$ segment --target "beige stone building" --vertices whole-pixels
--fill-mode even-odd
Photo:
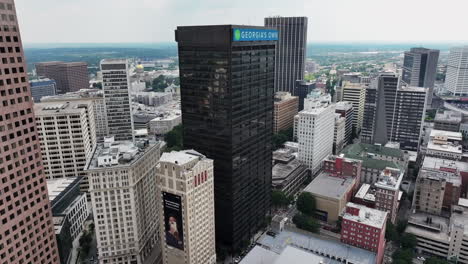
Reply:
[[[114,138],[106,138],[103,144],[99,144],[87,169],[88,176],[90,181],[90,189],[97,245],[99,263],[126,264],[130,263],[141,264],[156,264],[161,253],[160,246],[159,221],[160,213],[158,209],[159,205],[159,198],[157,194],[156,167],[163,144],[159,142],[151,141],[147,139],[138,139],[133,143],[128,141],[114,142]]]
[[[96,142],[95,124],[94,113],[91,101],[72,101],[68,102],[50,102],[38,103],[34,105],[34,109],[41,148],[44,171],[47,179],[53,179],[71,177],[83,177],[80,188],[84,192],[88,192],[89,185],[86,174],[83,170],[92,157]]]
[[[344,82],[341,93],[341,101],[347,101],[352,103],[354,111],[354,116],[353,125],[356,129],[356,132],[359,132],[361,129],[363,121],[364,111],[366,92],[366,85],[364,84],[358,83]]]
[[[213,161],[193,150],[187,150],[176,152],[164,153],[156,169],[158,185],[161,193],[161,211],[163,215],[160,220],[163,260],[163,264],[196,264],[201,263],[212,264],[216,263],[214,207],[214,194]]]
[[[278,92],[275,94],[274,109],[274,133],[278,133],[279,131],[286,130],[293,127],[294,121],[294,116],[297,115],[298,111],[299,98],[297,96],[293,96],[288,92]]]

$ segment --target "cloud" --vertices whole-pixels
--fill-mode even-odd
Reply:
[[[158,42],[173,41],[175,28],[179,25],[225,24],[244,24],[263,25],[263,17],[276,15],[291,16],[309,16],[309,28],[308,37],[309,41],[426,41],[430,40],[435,41],[468,40],[468,34],[463,34],[468,27],[468,22],[463,11],[468,9],[468,1],[456,0],[445,0],[441,3],[434,4],[426,0],[394,0],[390,2],[382,0],[271,0],[267,1],[251,0],[76,0],[16,0],[17,10],[24,42],[66,43],[71,42]]]

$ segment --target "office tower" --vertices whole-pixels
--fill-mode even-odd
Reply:
[[[96,145],[96,138],[93,107],[91,101],[71,101],[66,103],[48,102],[38,103],[34,104],[34,108],[37,127],[41,149],[45,175],[47,179],[52,179],[72,177],[84,177],[81,183],[81,191],[87,193],[89,188],[89,183],[86,174],[83,170],[92,157],[94,149]]]
[[[176,31],[176,39],[178,43],[181,89],[181,100],[184,147],[198,151],[214,161],[215,187],[215,212],[217,244],[235,249],[254,235],[263,222],[270,209],[270,198],[271,192],[273,115],[275,46],[278,35],[278,31],[261,27],[224,25],[222,26],[206,26],[178,27]],[[255,69],[260,66],[261,71]]]
[[[275,133],[289,129],[293,127],[294,120],[294,116],[298,113],[298,105],[299,99],[297,96],[293,96],[288,92],[278,92],[275,94],[274,105],[274,124],[273,128]]]
[[[425,117],[425,105],[427,93],[426,88],[416,87],[409,87],[405,86],[399,87],[399,79],[397,75],[392,73],[382,73],[366,91],[366,99],[361,138],[362,142],[371,144],[378,143],[384,145],[389,142],[399,142],[402,149],[411,150],[417,150],[419,147],[424,117]]]
[[[335,120],[334,133],[333,150],[333,154],[338,155],[336,154],[340,153],[344,146],[345,138],[346,119],[339,114],[335,114]]]
[[[385,240],[386,224],[388,216],[388,213],[350,202],[346,205],[346,210],[343,215],[341,230],[341,242],[367,250],[377,253],[377,264],[383,263],[383,260],[385,248]]]
[[[95,123],[96,128],[95,129],[97,142],[102,142],[104,138],[108,135],[107,115],[105,106],[104,93],[102,90],[94,89],[82,89],[81,91],[75,92],[54,96],[49,96],[41,98],[41,102],[56,102],[57,104],[70,102],[73,101],[81,102],[85,102],[84,104],[86,107],[88,101],[92,101]]]
[[[441,215],[443,211],[450,213],[453,205],[458,205],[461,192],[462,180],[459,171],[447,169],[443,171],[436,169],[424,168],[419,171],[419,174],[416,183],[412,208],[419,211],[436,215]]]
[[[33,106],[21,39],[14,2],[13,0],[0,0],[0,10],[4,18],[0,22],[0,37],[6,41],[0,43],[1,58],[5,62],[0,65],[2,74],[0,78],[0,93],[2,100],[2,106],[0,116],[0,147],[1,151],[0,166],[1,193],[0,198],[0,258],[2,263],[36,263],[59,264],[59,258],[47,189],[40,150],[40,146],[34,118]]]
[[[194,150],[176,152],[164,153],[161,157],[156,169],[158,186],[160,190],[162,213],[160,220],[161,237],[163,264],[196,264],[201,263],[216,264],[215,228],[214,207],[214,187],[213,160],[207,158]]]
[[[309,97],[305,102],[305,109],[296,116],[295,125],[295,132],[299,146],[298,159],[310,168],[313,176],[320,170],[323,160],[333,153],[333,143],[335,112],[334,105],[330,105],[330,97],[326,98],[322,97]]]
[[[294,92],[294,88],[297,80],[303,80],[304,78],[306,51],[307,53],[307,29],[308,17],[268,17],[264,19],[265,27],[272,27],[278,29],[279,35],[279,39],[276,48],[276,54],[275,85],[275,91],[285,91],[297,96]]]
[[[452,94],[457,96],[461,96],[468,95],[468,46],[452,48],[448,57],[447,70],[445,82],[445,89]]]
[[[366,85],[346,82],[347,83],[343,83],[342,91],[341,100],[342,101],[350,102],[353,106],[354,112],[353,123],[353,127],[357,135],[360,133],[362,126],[364,113],[364,109],[366,97]]]
[[[298,111],[302,111],[304,108],[304,101],[308,94],[314,90],[316,86],[316,83],[313,83],[300,80],[297,80],[296,82],[294,94],[295,96],[299,97],[299,106]]]
[[[32,80],[30,82],[31,90],[31,94],[34,100],[35,103],[40,102],[41,98],[45,96],[51,96],[56,95],[56,82],[53,80],[46,78],[42,79]]]
[[[344,145],[351,144],[352,144],[353,129],[354,115],[354,111],[353,104],[350,102],[346,101],[342,101],[335,104],[335,113],[337,113],[341,115],[341,117],[345,118],[345,136]]]
[[[402,80],[408,86],[419,87],[423,87],[428,89],[427,103],[427,107],[431,106],[435,81],[436,77],[438,60],[440,52],[439,50],[423,48],[412,48],[404,53]]]
[[[101,61],[101,70],[103,77],[103,88],[107,117],[108,131],[110,136],[114,136],[115,140],[119,141],[126,140],[134,140],[133,131],[134,129],[133,124],[133,120],[129,90],[128,61],[123,59],[106,59]]]
[[[138,264],[147,263],[154,263],[160,256],[159,211],[159,196],[157,195],[156,166],[159,159],[162,146],[160,142],[145,140],[137,140],[135,144],[129,141],[115,142],[112,137],[105,139],[104,143],[99,144],[87,169],[88,176],[90,181],[90,189],[97,245],[99,263],[112,263],[121,264],[134,263]]]
[[[57,93],[61,94],[69,92],[73,92],[77,91],[81,89],[85,89],[89,88],[89,76],[87,67],[88,67],[87,63],[83,62],[69,62],[53,61],[51,62],[43,62],[35,64],[36,70],[36,74],[41,77],[46,77],[55,80],[57,84]]]

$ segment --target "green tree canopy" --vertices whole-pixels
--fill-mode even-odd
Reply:
[[[428,259],[423,263],[426,264],[450,264],[450,262],[446,260],[434,257],[432,257]]]
[[[413,249],[399,249],[392,255],[394,263],[404,263],[411,264],[414,257],[414,253]],[[395,262],[398,261],[400,262]]]
[[[301,213],[297,213],[293,218],[293,222],[296,226],[297,228],[305,230],[310,232],[317,233],[319,232],[320,226],[317,221],[317,220],[310,216]]]
[[[296,203],[297,209],[302,213],[306,215],[311,216],[315,213],[316,207],[316,202],[315,197],[311,194],[307,192],[302,192],[299,196]]]
[[[400,243],[402,247],[402,248],[407,249],[414,249],[417,245],[417,237],[412,234],[406,233],[402,235],[400,239]]]
[[[183,143],[182,139],[183,129],[182,125],[179,125],[175,127],[169,132],[164,136],[164,140],[167,144],[167,151],[177,150],[181,150],[183,147]]]
[[[386,229],[385,238],[390,241],[398,242],[399,239],[399,235],[395,226],[390,220],[387,220]]]
[[[289,200],[289,199],[284,192],[276,190],[275,190],[273,191],[272,192],[272,204],[275,206],[280,207],[288,205],[290,201]]]

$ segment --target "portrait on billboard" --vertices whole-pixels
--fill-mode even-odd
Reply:
[[[166,243],[169,246],[182,250],[184,250],[183,229],[182,213],[181,202],[181,197],[170,193],[163,192],[164,214],[165,227]]]

